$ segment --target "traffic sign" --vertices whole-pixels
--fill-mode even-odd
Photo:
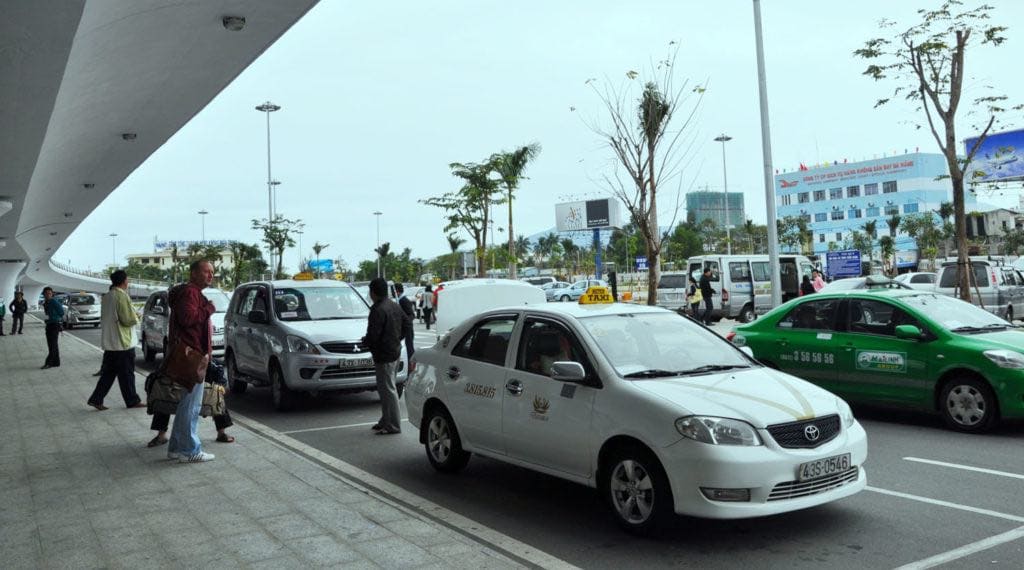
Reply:
[[[636,256],[635,261],[635,266],[637,271],[644,271],[648,270],[648,261],[646,256]]]
[[[862,274],[861,257],[861,253],[857,250],[842,250],[844,251],[826,252],[826,258],[827,270],[830,276],[834,278],[858,277]]]

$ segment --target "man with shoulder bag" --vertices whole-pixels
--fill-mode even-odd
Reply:
[[[202,445],[197,433],[197,426],[204,390],[203,381],[212,351],[211,316],[215,311],[214,305],[202,294],[202,290],[212,284],[213,268],[210,262],[202,260],[191,263],[189,283],[173,287],[168,295],[170,311],[168,354],[165,358],[165,373],[185,390],[176,410],[168,445],[168,457],[184,463],[211,462],[215,456],[202,451]]]

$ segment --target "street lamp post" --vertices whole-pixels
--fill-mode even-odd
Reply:
[[[304,271],[305,269],[302,265],[302,238],[304,225],[300,225],[296,232],[298,236],[298,264],[300,272]]]
[[[277,180],[273,180],[269,183],[272,189],[271,212],[273,219],[276,219],[278,213],[276,205],[276,199],[277,187],[282,183]]]
[[[377,277],[381,277],[381,265],[380,242],[380,229],[379,222],[382,212],[378,211],[373,212],[376,218],[376,237],[377,247],[376,251],[377,255]]]
[[[205,208],[197,212],[201,217],[202,224],[201,237],[201,243],[205,244],[205,216],[209,213]]]
[[[119,235],[116,233],[112,233],[108,236],[112,238],[112,266],[116,266],[116,237]]]
[[[281,109],[279,105],[267,101],[255,107],[256,111],[265,112],[266,118],[267,148],[267,179],[268,201],[268,223],[273,223],[274,219],[273,188],[273,181],[271,173],[271,147],[270,124],[270,114]],[[271,271],[273,272],[275,268],[273,246],[268,246]]]
[[[724,133],[714,139],[717,142],[722,142],[723,171],[724,193],[724,223],[727,235],[727,254],[731,256],[731,238],[729,214],[727,175],[726,162],[725,143],[733,139],[729,136]]]
[[[764,189],[767,209],[767,225],[769,266],[773,285],[771,292],[772,306],[779,306],[782,302],[782,296],[780,284],[781,274],[778,246],[778,239],[776,223],[776,208],[772,175],[772,158],[765,68],[760,5],[760,0],[753,0],[755,28],[755,39],[758,71],[759,99],[762,140]]]

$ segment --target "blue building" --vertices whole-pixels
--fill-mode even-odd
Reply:
[[[892,216],[937,211],[941,202],[952,202],[952,187],[947,177],[948,171],[945,156],[935,153],[913,153],[854,163],[834,164],[775,175],[777,215],[780,219],[787,216],[802,217],[813,231],[814,254],[824,254],[834,242],[839,249],[855,230],[863,232],[865,222],[875,220],[879,237],[890,233],[886,221]],[[897,268],[916,267],[918,254],[916,242],[900,230],[895,237]],[[968,212],[975,204],[974,195],[966,193]]]

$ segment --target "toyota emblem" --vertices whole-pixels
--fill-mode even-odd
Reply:
[[[813,442],[818,440],[821,434],[819,428],[813,424],[809,424],[804,429],[804,436],[809,442]]]

